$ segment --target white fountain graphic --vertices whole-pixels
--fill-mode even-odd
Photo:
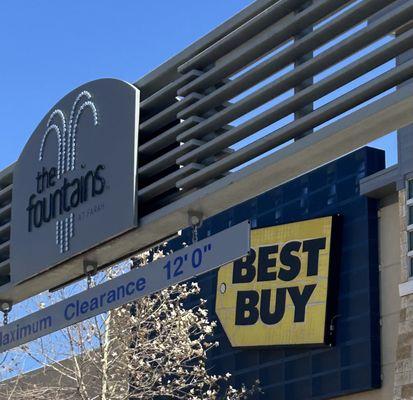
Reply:
[[[77,97],[73,104],[70,114],[69,121],[67,125],[65,115],[61,109],[57,109],[52,112],[48,120],[45,132],[42,139],[39,154],[39,161],[43,161],[44,150],[47,139],[52,132],[56,134],[58,143],[57,172],[57,180],[61,179],[67,172],[75,170],[76,162],[76,144],[78,125],[81,117],[85,110],[89,109],[92,113],[94,126],[98,125],[98,115],[96,107],[92,100],[92,95],[87,91],[82,91]],[[70,250],[70,240],[74,235],[74,214],[72,213],[68,216],[61,220],[56,221],[56,244],[59,248],[61,254],[65,253]]]

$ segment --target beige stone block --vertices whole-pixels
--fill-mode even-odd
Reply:
[[[409,306],[405,308],[406,316],[405,320],[408,321],[413,320],[413,306]]]
[[[411,345],[413,340],[413,332],[411,332],[407,333],[398,335],[398,337],[397,342],[399,346]]]
[[[411,344],[406,344],[408,345],[400,345],[397,347],[396,356],[397,362],[399,362],[403,360],[411,358],[412,354],[412,348]]]
[[[401,307],[402,309],[410,307],[413,307],[413,294],[408,294],[410,295],[403,296],[401,299]]]
[[[394,387],[393,394],[393,400],[401,400],[401,387]]]
[[[404,309],[408,307],[411,300],[410,298],[413,296],[409,295],[407,296],[403,296],[401,299],[401,308]]]
[[[409,384],[404,386],[401,388],[401,398],[404,400],[409,400],[413,399],[413,384]]]
[[[407,310],[408,309],[404,308],[400,310],[400,322],[402,322],[406,321]]]
[[[402,267],[400,273],[400,281],[403,282],[407,282],[410,277],[408,271],[407,272],[407,267]]]
[[[408,372],[413,370],[413,360],[410,358],[404,360],[396,362],[395,373],[399,373]]]
[[[400,322],[399,327],[399,334],[404,334],[408,333],[413,332],[413,321],[412,320],[408,321]]]
[[[403,386],[409,384],[413,382],[413,371],[405,371],[407,372],[395,373],[395,377],[394,384],[396,386]]]

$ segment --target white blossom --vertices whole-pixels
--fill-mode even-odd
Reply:
[[[207,340],[213,333],[217,323],[209,321],[205,300],[200,299],[196,307],[184,308],[187,298],[199,295],[200,289],[197,283],[176,285],[87,321],[77,324],[62,331],[59,337],[47,337],[21,347],[17,355],[5,360],[0,368],[8,374],[14,373],[15,379],[0,383],[0,400],[128,400],[132,393],[134,399],[149,400],[160,394],[171,399],[227,399],[231,400],[246,399],[256,388],[249,390],[245,388],[236,389],[228,385],[232,375],[228,373],[222,376],[210,374],[206,361],[208,352],[219,344]],[[144,252],[119,268],[112,268],[94,278],[94,285],[123,274],[122,268],[132,267],[143,267],[152,254]],[[34,384],[35,379],[26,379],[22,370],[23,362],[28,359],[44,366],[46,370],[37,372],[43,378],[41,385]],[[56,299],[61,300],[65,298],[65,292],[60,292]],[[163,257],[159,251],[152,259]],[[53,298],[48,294],[46,299],[49,303]]]

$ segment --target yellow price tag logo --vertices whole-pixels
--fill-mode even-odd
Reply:
[[[335,271],[331,271],[335,253],[333,248],[336,223],[336,217],[326,217],[278,226],[251,230],[251,250],[249,255],[219,269],[216,299],[216,312],[233,347],[277,345],[324,344],[328,341],[326,326],[329,311],[328,294],[334,283],[332,279]]]

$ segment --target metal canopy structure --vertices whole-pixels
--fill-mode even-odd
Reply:
[[[413,13],[413,0],[316,0],[308,2],[293,0],[259,0],[135,83],[141,93],[138,159],[139,227],[113,240],[109,246],[103,245],[92,252],[99,267],[157,243],[188,225],[188,212],[199,211],[206,218],[265,191],[370,142],[379,137],[413,123],[413,64],[412,60],[399,65],[394,61],[411,48],[413,43],[413,29],[410,24]],[[54,269],[16,287],[10,285],[9,244],[13,174],[13,165],[0,173],[0,298],[18,302],[45,289],[63,273],[68,282],[84,274],[80,260],[59,266],[59,274]]]

